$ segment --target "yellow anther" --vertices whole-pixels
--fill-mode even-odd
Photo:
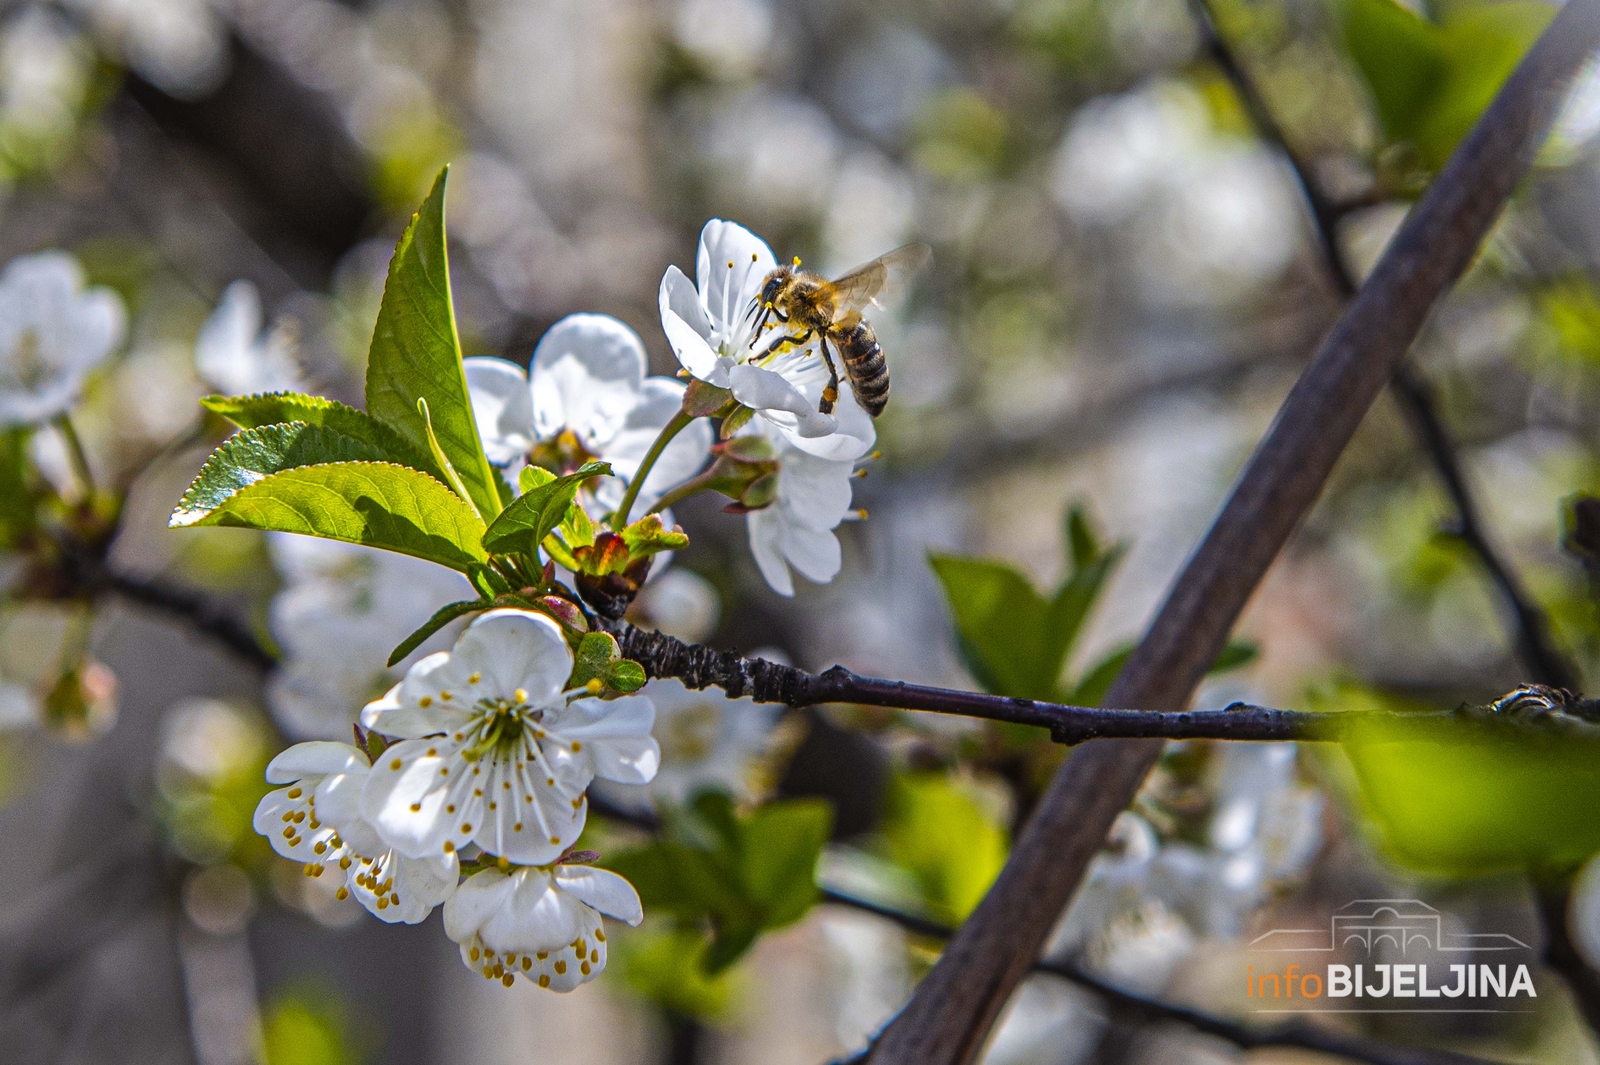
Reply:
[[[509,859],[504,856],[498,856],[496,863],[497,867],[502,871],[509,869],[510,865]]]
[[[420,803],[412,803],[410,806],[410,810],[415,813],[420,812],[422,808]]]
[[[287,797],[291,799],[298,799],[303,793],[302,789],[298,787],[295,787],[288,790]]]
[[[560,845],[560,839],[556,836],[553,836],[549,838],[552,845]]]
[[[734,261],[729,260],[727,264],[729,269],[731,269],[735,266]]]
[[[512,973],[505,973],[501,978],[502,986],[509,988],[513,986],[514,982],[514,977]]]
[[[349,898],[349,890],[345,887],[341,886],[335,893],[335,898],[339,901],[343,901]]]
[[[528,697],[525,689],[519,688],[515,690],[514,695],[515,700],[519,703],[523,703],[527,702]]]
[[[598,942],[605,942],[606,938],[602,929],[596,929],[595,933],[595,937]]]
[[[456,849],[452,841],[445,841],[443,845],[443,852],[447,854],[453,853]]]
[[[447,690],[439,692],[439,698],[443,701],[447,702],[453,700],[453,693]]]
[[[472,831],[472,825],[469,823],[463,823],[460,830],[465,834],[470,834]]]
[[[526,972],[530,970],[532,966],[532,960],[525,956],[521,960],[520,964],[523,971]]]
[[[470,951],[469,956],[470,960],[475,963],[481,958],[481,952],[479,948],[473,947]]]
[[[521,822],[518,822],[513,825],[514,832],[520,832],[523,830],[523,826]]]
[[[591,678],[585,685],[586,691],[591,695],[597,695],[601,693],[604,687],[603,683],[597,678]]]
[[[801,265],[801,258],[798,256],[794,256],[792,260],[793,266],[798,267]]]
[[[285,823],[292,823],[294,816],[294,811],[290,811],[283,814],[281,820]]]
[[[419,708],[428,709],[432,704],[432,696],[422,696],[418,701]]]
[[[293,820],[296,824],[302,823],[306,820],[306,815],[304,811],[297,811],[294,815]]]
[[[556,974],[561,975],[565,974],[567,967],[565,960],[558,960],[553,967]]]
[[[583,961],[580,966],[580,971],[584,976],[588,976],[591,972],[591,964],[587,961]]]
[[[478,672],[474,672],[468,676],[468,684],[477,684],[481,679],[481,673]]]
[[[446,807],[446,814],[453,814],[456,808],[454,804],[448,804]]]
[[[326,852],[327,846],[325,842],[319,841],[313,846],[314,853],[320,855]]]
[[[437,754],[437,748],[430,747],[425,754],[429,757],[435,757]]]
[[[339,863],[341,870],[348,870],[352,863],[351,859],[347,854],[346,856],[341,857]]]
[[[391,761],[390,766],[391,770],[398,771],[402,768],[402,762],[400,758],[396,758]]]
[[[295,830],[292,825],[284,829],[283,834],[284,838],[292,840],[295,834]]]
[[[536,955],[537,959],[542,962],[548,958],[548,951],[539,951]]]
[[[387,898],[381,897],[376,900],[376,908],[379,910],[384,910],[388,908],[389,903]]]
[[[546,974],[541,974],[538,979],[538,983],[541,988],[549,988],[551,982],[550,977]]]
[[[571,750],[575,753],[581,752],[582,748],[582,744],[581,741],[574,741],[571,745]]]

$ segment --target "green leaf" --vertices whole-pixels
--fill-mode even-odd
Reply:
[[[30,433],[27,428],[18,426],[0,430],[0,549],[15,549],[21,546],[37,524],[36,495],[30,483],[29,440]]]
[[[268,425],[235,433],[213,452],[181,500],[169,523],[174,526],[196,525],[200,518],[242,489],[269,475],[289,469],[328,463],[362,461],[384,461],[388,458],[376,447],[327,428],[299,422]]]
[[[608,864],[635,884],[646,907],[710,929],[712,937],[701,958],[702,970],[713,975],[737,961],[763,932],[799,921],[816,901],[815,867],[831,830],[832,812],[822,800],[788,800],[770,803],[751,813],[741,816],[725,794],[710,791],[697,796],[689,810],[668,811],[664,838],[648,846],[612,856]]]
[[[479,599],[454,602],[442,607],[392,651],[386,664],[391,668],[401,661],[441,628],[458,618],[470,613],[487,609],[493,604]]]
[[[419,399],[427,401],[440,448],[458,473],[476,508],[486,518],[500,513],[501,502],[494,471],[482,449],[466,385],[450,287],[445,222],[446,169],[441,171],[430,193],[400,239],[390,265],[369,354],[366,383],[367,412],[399,432],[417,450],[428,454],[428,427],[417,407]]]
[[[200,400],[203,407],[220,415],[245,430],[279,423],[300,422],[326,428],[370,445],[390,460],[427,472],[441,480],[440,472],[424,452],[418,450],[393,429],[362,411],[330,399],[305,394],[280,392],[229,397],[212,395]]]
[[[244,484],[206,509],[191,505],[199,480],[169,521],[169,526],[232,526],[307,534],[409,554],[469,573],[488,561],[480,545],[483,524],[461,498],[426,473],[395,464],[365,461],[348,461],[284,469]]]
[[[1075,573],[1093,564],[1102,554],[1095,534],[1089,524],[1085,509],[1082,505],[1074,505],[1069,508],[1066,520],[1066,541],[1068,548],[1068,559]]]
[[[1240,668],[1252,662],[1258,657],[1259,649],[1257,645],[1248,641],[1230,641],[1224,648],[1209,670],[1211,674],[1225,673]]]
[[[1442,23],[1430,22],[1391,0],[1343,0],[1342,15],[1345,40],[1353,60],[1370,89],[1386,136],[1392,143],[1409,142],[1416,146],[1427,169],[1437,170],[1493,98],[1498,89],[1555,13],[1552,6],[1532,0],[1446,6]]]
[[[950,925],[959,924],[979,902],[1005,863],[1009,847],[1007,834],[990,807],[981,801],[972,783],[942,772],[913,772],[896,775],[891,784],[885,819],[880,829],[887,856],[911,874],[921,888],[929,914]]]
[[[1110,653],[1089,669],[1074,688],[1064,694],[1063,701],[1072,705],[1087,706],[1097,706],[1101,704],[1110,688],[1120,674],[1133,653],[1133,644],[1126,644]]]
[[[716,1020],[728,1016],[738,989],[735,978],[730,974],[708,976],[697,963],[704,946],[703,935],[692,929],[677,928],[664,930],[645,928],[618,939],[607,962],[636,993],[680,1016]]]
[[[960,648],[976,681],[989,692],[1008,696],[1048,700],[1054,698],[1064,658],[1050,634],[1050,607],[1021,573],[1001,562],[933,554],[929,559],[944,589],[955,622]]]
[[[1443,729],[1431,723],[1380,718],[1365,719],[1341,745],[1353,766],[1362,804],[1388,853],[1399,862],[1416,869],[1458,877],[1517,871],[1542,876],[1565,874],[1600,849],[1600,820],[1593,815],[1600,802],[1600,728],[1545,728],[1512,715],[1465,711]],[[1438,709],[1350,683],[1313,694],[1314,710],[1425,710]]]
[[[498,554],[519,551],[530,553],[564,520],[580,486],[585,480],[612,473],[609,463],[590,461],[571,474],[552,478],[526,490],[493,521],[482,536],[485,549]]]

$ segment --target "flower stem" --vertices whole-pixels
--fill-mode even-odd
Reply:
[[[619,531],[626,527],[633,506],[650,472],[669,442],[695,419],[680,409],[662,429],[630,481],[624,496],[611,520],[612,531]]]
[[[83,489],[86,500],[92,497],[95,491],[95,483],[82,442],[68,413],[63,412],[52,421],[61,433],[67,445],[68,456],[75,476]]]
[[[656,514],[691,496],[712,489],[712,479],[710,470],[684,482],[661,497],[648,509],[647,514]]]

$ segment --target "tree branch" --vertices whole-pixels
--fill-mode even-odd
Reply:
[[[1415,208],[1285,401],[1272,427],[1105,701],[1111,704],[1175,710],[1187,702],[1271,563],[1321,491],[1340,454],[1414,340],[1433,305],[1463,272],[1544,138],[1566,82],[1600,40],[1600,0],[1570,0],[1520,64]],[[1117,814],[1131,802],[1162,748],[1156,740],[1081,746],[1058,770],[1026,825],[997,881],[873,1049],[877,1065],[964,1065],[974,1059],[1007,998],[1029,969]]]
[[[1394,1045],[1342,1033],[1301,1022],[1252,1027],[1187,1007],[1136,994],[1110,983],[1067,961],[1039,960],[1031,971],[1060,977],[1098,994],[1110,1012],[1151,1023],[1174,1022],[1242,1048],[1285,1047],[1310,1050],[1376,1065],[1496,1065],[1487,1059],[1444,1050]],[[939,923],[839,891],[822,888],[821,901],[884,917],[915,935],[947,940],[953,930]]]
[[[1453,440],[1438,411],[1431,385],[1415,368],[1403,362],[1395,370],[1391,382],[1397,400],[1419,444],[1431,460],[1457,515],[1452,531],[1479,558],[1509,609],[1516,651],[1529,678],[1541,684],[1576,690],[1580,682],[1578,671],[1552,643],[1548,618],[1492,543],[1462,469]],[[1308,206],[1319,239],[1317,243],[1329,275],[1343,298],[1351,297],[1359,288],[1338,240],[1338,223],[1347,211],[1327,198],[1302,155],[1294,150],[1259,89],[1221,33],[1211,6],[1213,0],[1193,0],[1193,7],[1209,56],[1231,83],[1251,121],[1263,139],[1276,146],[1291,166]]]

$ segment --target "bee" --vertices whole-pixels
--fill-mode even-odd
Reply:
[[[878,299],[902,288],[930,262],[931,250],[926,244],[912,243],[896,249],[831,281],[817,274],[799,269],[799,258],[790,266],[781,266],[767,276],[757,297],[759,312],[753,336],[759,339],[769,319],[782,324],[777,337],[762,351],[760,358],[786,345],[799,348],[815,337],[830,374],[818,408],[820,413],[831,414],[838,397],[839,375],[829,343],[835,348],[858,402],[874,419],[880,415],[886,406],[890,385],[885,356],[872,327],[861,315],[868,306],[882,307]]]

